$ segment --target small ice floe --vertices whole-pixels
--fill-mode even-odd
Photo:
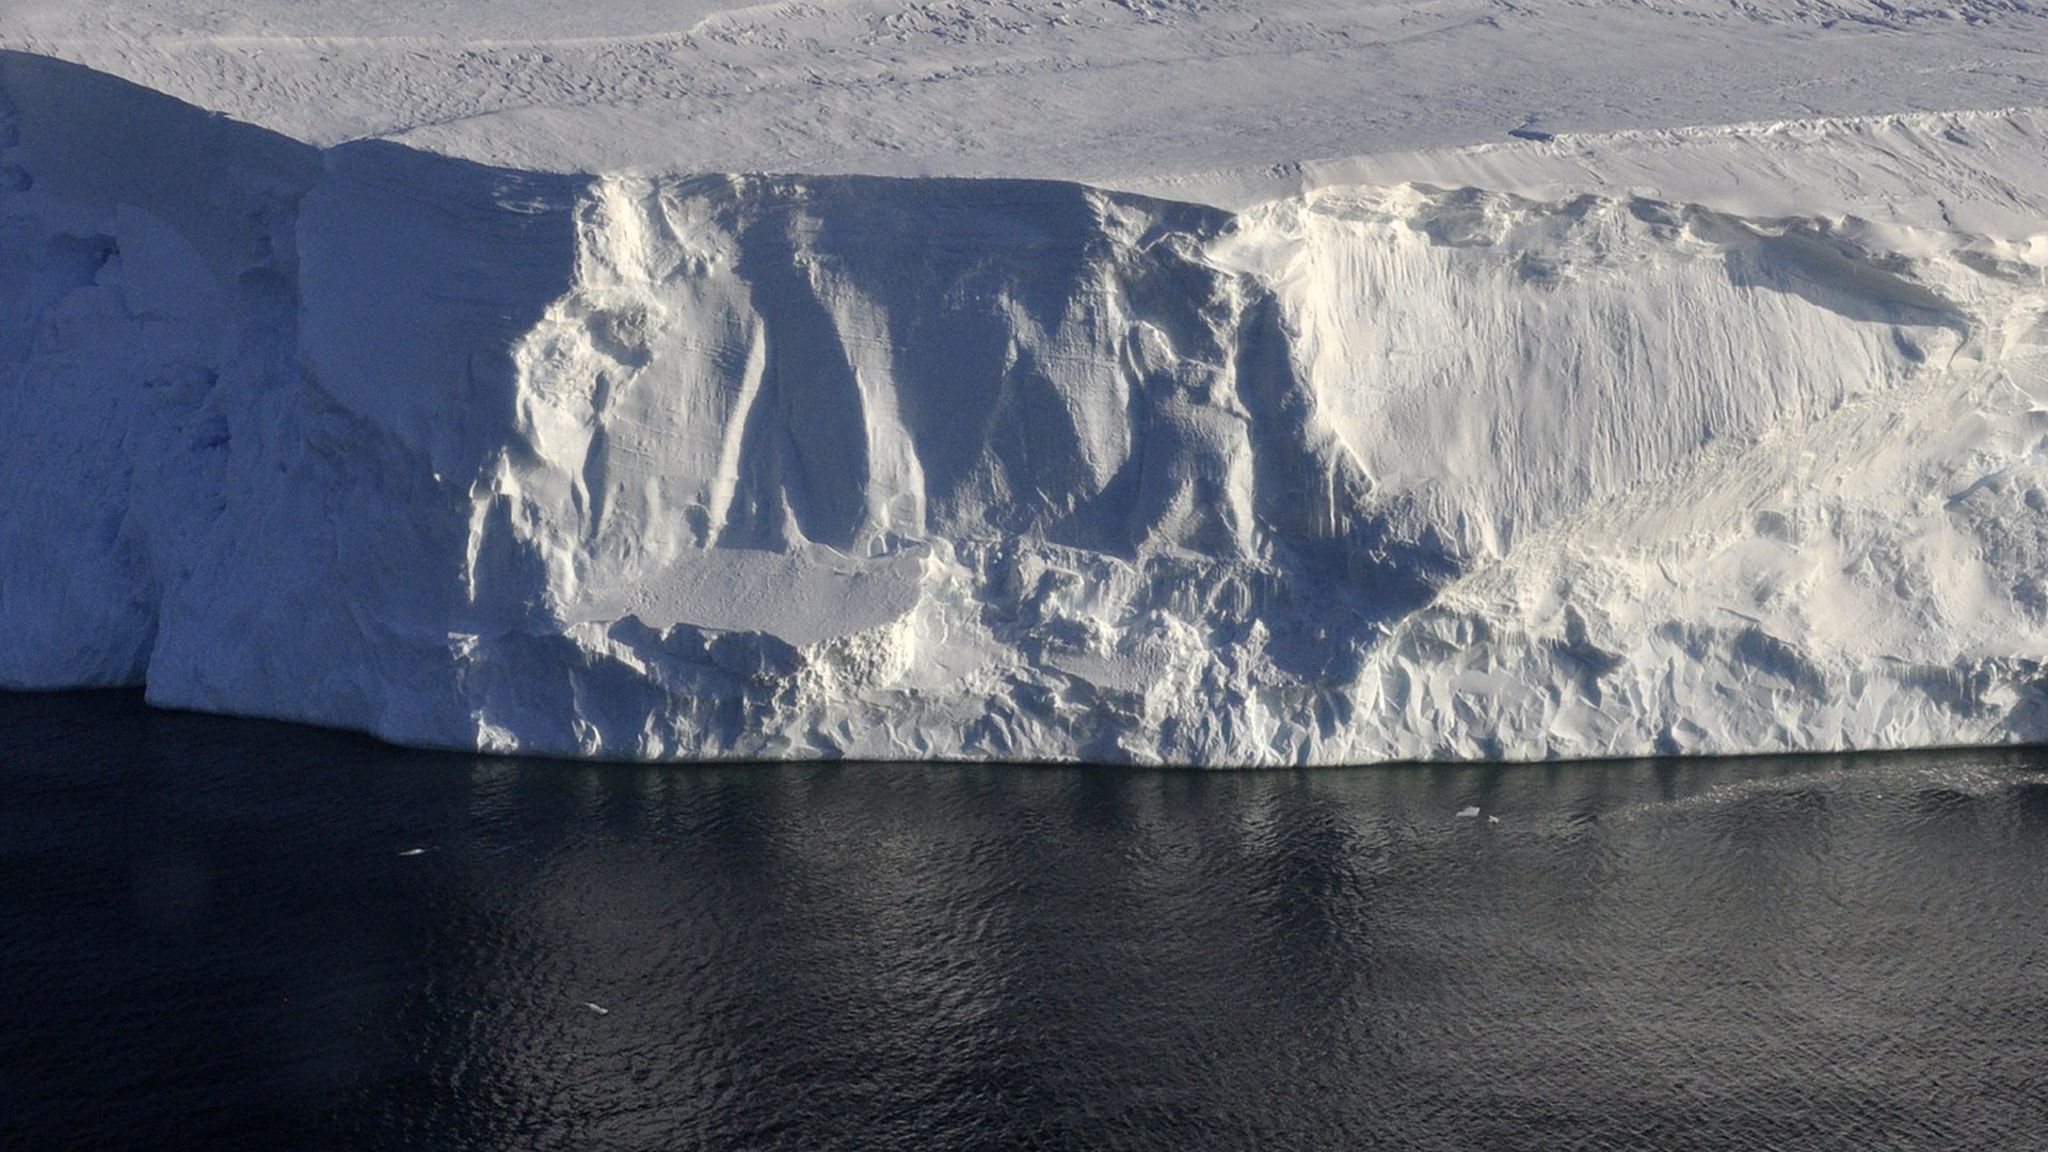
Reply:
[[[416,857],[424,854],[427,850],[422,847],[414,847],[401,850],[398,854],[401,857]]]
[[[1501,822],[1498,816],[1489,815],[1487,818],[1489,825],[1497,825]]]
[[[1477,806],[1469,806],[1458,811],[1456,815],[1458,819],[1472,819],[1481,816],[1481,809]]]
[[[584,1002],[583,1006],[599,1016],[608,1015],[610,1010],[594,1002]]]

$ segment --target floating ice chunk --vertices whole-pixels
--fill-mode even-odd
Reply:
[[[1458,819],[1469,819],[1476,818],[1481,815],[1481,809],[1477,806],[1469,806],[1458,811],[1456,815]]]
[[[1500,817],[1491,815],[1487,817],[1489,825],[1498,825],[1500,822]]]

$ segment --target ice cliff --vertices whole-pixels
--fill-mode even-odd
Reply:
[[[2048,193],[2012,175],[2048,147],[2048,117],[2022,111],[1690,133],[1679,173],[1730,172],[1802,132],[1805,162],[1847,175],[1768,215],[1707,181],[1590,181],[1602,142],[1560,177],[1553,143],[1442,163],[1468,182],[1311,180],[1282,196],[1223,207],[1061,182],[506,171],[374,141],[317,149],[64,63],[0,53],[0,687],[144,683],[156,704],[356,727],[402,743],[624,758],[953,757],[1249,764],[1773,751],[2048,740]]]

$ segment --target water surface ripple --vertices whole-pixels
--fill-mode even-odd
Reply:
[[[0,697],[0,1145],[9,1148],[1401,1148],[1924,1149],[2041,1147],[2048,1117],[2048,756],[2044,751],[1243,773],[908,765],[638,768],[424,754],[302,728],[147,711],[132,693]]]

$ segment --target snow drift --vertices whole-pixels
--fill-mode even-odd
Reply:
[[[2039,201],[2000,176],[1998,140],[2037,141],[2048,123],[2025,111],[1919,118],[1899,129],[1940,143],[1931,174],[1870,162],[1934,200],[1949,181],[2000,199],[2002,228],[1825,211],[1764,216],[1657,188],[1326,183],[1234,210],[1051,181],[519,173],[370,141],[318,150],[67,64],[0,53],[0,685],[30,688],[144,682],[157,704],[353,726],[403,743],[630,758],[963,756],[1225,764],[1769,751],[2043,740],[2048,723],[2048,232]],[[1852,173],[1868,125],[1806,127]],[[1738,131],[1693,140],[1725,161],[1758,146]]]

